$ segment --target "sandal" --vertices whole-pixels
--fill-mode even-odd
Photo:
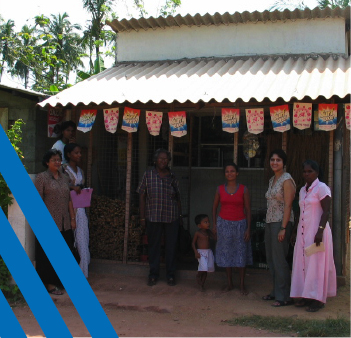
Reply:
[[[63,295],[63,292],[57,287],[52,288],[54,289],[48,290],[48,293],[55,295]]]
[[[311,299],[301,298],[299,301],[294,304],[296,308],[297,307],[303,307],[308,306],[310,305],[312,301]]]
[[[262,300],[268,301],[273,300],[275,300],[275,297],[270,295],[270,294],[267,295],[262,297]]]
[[[288,300],[290,301],[277,301],[270,306],[276,307],[279,307],[293,305],[294,303],[294,301],[292,300]]]
[[[147,284],[148,286],[152,286],[156,285],[157,281],[157,279],[155,278],[150,277],[148,280]]]
[[[319,302],[315,301],[317,302],[313,302],[310,306],[309,305],[306,309],[307,312],[316,312],[323,308],[324,308],[325,304],[321,302],[317,301]]]

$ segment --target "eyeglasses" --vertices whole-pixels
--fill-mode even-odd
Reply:
[[[50,162],[54,163],[57,162],[55,163],[60,163],[63,161],[60,159],[50,159],[49,163]]]

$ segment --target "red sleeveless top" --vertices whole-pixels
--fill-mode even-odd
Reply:
[[[235,193],[231,194],[226,191],[225,184],[218,187],[220,198],[221,207],[219,215],[222,219],[232,221],[237,221],[242,220],[247,218],[244,212],[244,196],[245,186],[240,183]]]

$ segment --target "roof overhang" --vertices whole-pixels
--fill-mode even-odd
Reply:
[[[46,106],[91,105],[134,103],[139,102],[144,103],[176,102],[183,103],[189,101],[193,103],[214,101],[221,102],[227,100],[234,102],[240,99],[246,102],[254,99],[260,102],[266,99],[274,102],[280,98],[287,102],[294,98],[300,100],[305,97],[313,99],[322,96],[328,99],[335,95],[342,98],[351,93],[350,57],[346,58],[333,56],[326,57],[318,56],[306,58],[307,57],[265,57],[241,59],[228,58],[224,59],[193,59],[174,61],[150,62],[135,62],[121,63],[71,87],[39,103],[42,107]]]

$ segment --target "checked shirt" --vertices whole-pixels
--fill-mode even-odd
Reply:
[[[161,178],[155,168],[148,170],[144,173],[141,183],[136,191],[140,194],[146,193],[146,212],[145,216],[148,221],[153,222],[171,223],[176,220],[179,216],[178,206],[177,201],[180,196],[178,180],[176,179],[174,174],[171,171],[168,176]]]

